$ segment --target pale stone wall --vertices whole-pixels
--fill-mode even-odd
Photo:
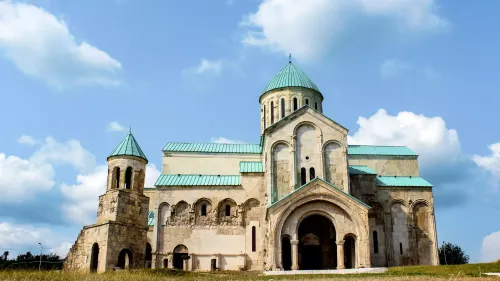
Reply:
[[[261,109],[261,134],[265,128],[269,127],[283,118],[282,113],[282,99],[284,100],[285,110],[285,117],[303,106],[308,102],[310,107],[322,113],[322,104],[323,98],[321,94],[313,90],[305,88],[295,87],[290,87],[288,88],[272,90],[260,97]],[[297,99],[297,108],[294,110],[294,99]],[[274,122],[272,122],[272,114],[274,114]]]
[[[293,187],[290,182],[291,172],[291,167],[290,162],[294,160],[289,158],[291,157],[290,149],[288,145],[284,143],[278,143],[273,149],[272,160],[273,158],[273,166],[272,170],[273,172],[271,176],[273,179],[273,192],[272,190],[273,202],[274,202],[282,198],[291,192]]]
[[[378,175],[383,176],[419,176],[417,157],[413,156],[404,156],[362,155],[349,155],[348,158],[349,165],[365,165],[374,170]]]
[[[158,219],[155,225],[157,254],[155,267],[163,267],[163,259],[168,259],[169,268],[173,262],[173,250],[179,245],[185,245],[191,258],[188,269],[205,271],[210,269],[212,259],[217,258],[217,267],[224,270],[239,270],[243,268],[253,270],[262,268],[262,241],[264,233],[263,227],[265,218],[266,198],[263,182],[264,177],[262,173],[247,173],[242,175],[242,185],[225,187],[215,186],[172,187],[158,188],[156,196],[157,200],[156,212]],[[252,227],[256,227],[256,252],[252,251]],[[206,205],[206,216],[202,216],[201,211],[203,205]],[[226,205],[230,205],[230,216],[226,216]]]
[[[324,154],[323,156],[325,168],[325,180],[331,183],[337,187],[347,192],[348,192],[348,173],[344,172],[347,170],[346,147],[334,141],[325,143],[323,150]]]
[[[98,265],[97,272],[105,272],[107,264],[104,261],[106,260],[107,254],[109,231],[109,224],[105,224],[95,224],[84,227],[78,236],[77,239],[71,248],[66,258],[64,265],[64,270],[79,271],[85,272],[90,270],[92,250],[94,243],[97,243],[99,251],[98,256]]]
[[[236,175],[240,174],[239,165],[241,161],[262,161],[261,154],[235,154],[213,153],[164,153],[162,173],[167,174],[192,174],[215,175]]]

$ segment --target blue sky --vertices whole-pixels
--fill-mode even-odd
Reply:
[[[59,0],[17,1],[0,1],[0,94],[2,98],[0,152],[0,187],[5,193],[0,199],[0,251],[8,250],[14,253],[29,250],[38,251],[37,241],[42,241],[46,251],[65,253],[84,224],[94,221],[98,195],[104,192],[107,156],[124,136],[129,125],[149,159],[148,184],[154,182],[161,164],[161,149],[167,141],[205,142],[216,141],[257,143],[260,132],[258,96],[269,81],[288,61],[288,53],[292,53],[292,60],[311,77],[325,96],[324,113],[349,129],[349,143],[407,145],[419,153],[422,176],[434,183],[438,239],[460,244],[475,262],[500,258],[500,208],[498,186],[500,175],[500,132],[497,128],[499,93],[500,37],[496,16],[500,3],[491,0],[476,4],[447,0],[355,1],[339,0],[270,0],[156,1],[108,0],[68,1]]]

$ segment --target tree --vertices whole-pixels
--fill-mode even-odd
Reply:
[[[5,251],[3,255],[3,258],[6,262],[8,259],[9,251]]]
[[[461,248],[461,247],[455,244],[453,244],[449,242],[444,242],[439,249],[439,256],[440,264],[442,265],[461,264],[467,264],[469,261],[469,256],[465,254],[465,253]]]

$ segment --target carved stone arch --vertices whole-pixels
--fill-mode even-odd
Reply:
[[[390,224],[392,229],[392,233],[397,233],[397,237],[393,236],[392,243],[393,256],[394,260],[396,266],[409,265],[411,256],[410,230],[411,214],[410,215],[411,210],[408,210],[408,205],[404,200],[400,199],[395,199],[390,201],[388,205],[391,216],[391,220]]]
[[[292,166],[293,159],[291,153],[291,147],[290,143],[284,140],[278,140],[272,144],[271,149],[271,159],[269,168],[271,172],[271,177],[270,181],[271,188],[270,192],[271,196],[271,202],[275,202],[282,198],[291,192],[292,182],[292,170],[293,164]]]
[[[411,217],[413,233],[412,232],[410,244],[413,251],[412,260],[413,258],[413,264],[424,265],[432,265],[435,248],[433,226],[432,209],[426,200],[417,200],[411,204],[411,212],[410,217]]]
[[[321,149],[321,154],[323,166],[324,170],[323,171],[325,180],[330,183],[338,187],[347,192],[348,182],[349,178],[347,174],[347,146],[341,142],[337,140],[327,140],[323,145]],[[337,176],[339,173],[343,175],[341,179]]]
[[[428,200],[422,199],[418,199],[412,202],[411,203],[409,207],[412,211],[413,213],[414,208],[419,204],[423,204],[428,207],[431,208],[431,205],[426,201]]]
[[[260,205],[260,201],[254,198],[249,198],[251,199],[246,200],[244,204],[243,205],[244,225],[248,225],[252,221],[260,221],[262,218],[264,214],[263,213],[263,209]]]
[[[327,140],[326,142],[325,140],[322,146],[322,151],[324,151],[327,145],[332,144],[330,143],[335,143],[337,144],[345,150],[347,149],[347,145],[346,145],[340,141],[336,140]]]
[[[218,203],[217,210],[217,222],[222,225],[239,225],[238,210],[238,206],[236,202],[232,199],[230,198],[226,198],[222,200]]]
[[[195,223],[198,225],[209,225],[213,224],[215,220],[213,219],[215,218],[214,213],[212,202],[210,199],[204,197],[199,199],[193,204],[195,219]]]
[[[312,122],[310,121],[301,121],[294,127],[293,131],[293,135],[296,136],[297,134],[297,130],[301,127],[307,125],[314,127],[317,132],[317,136],[319,137],[323,135],[321,128]]]
[[[300,226],[303,221],[309,217],[316,215],[318,215],[322,216],[326,218],[331,222],[335,229],[335,226],[338,226],[338,222],[336,222],[335,218],[328,213],[328,212],[321,210],[314,210],[312,211],[307,212],[300,217],[299,218],[297,221],[296,228],[295,226],[295,231],[294,235],[296,235],[298,233],[299,229]],[[293,237],[294,239],[298,239],[298,237]]]

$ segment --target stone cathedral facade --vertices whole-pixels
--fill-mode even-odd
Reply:
[[[260,96],[261,135],[259,144],[167,143],[163,149],[162,173],[153,187],[144,187],[145,167],[148,160],[130,132],[108,158],[109,171],[106,194],[100,196],[96,224],[85,226],[67,257],[65,269],[103,272],[115,268],[175,268],[193,271],[226,270],[287,270],[360,268],[405,265],[435,265],[439,263],[432,185],[419,176],[418,155],[405,146],[348,145],[347,140],[348,130],[323,114],[323,94],[304,72],[290,62],[269,83]]]

